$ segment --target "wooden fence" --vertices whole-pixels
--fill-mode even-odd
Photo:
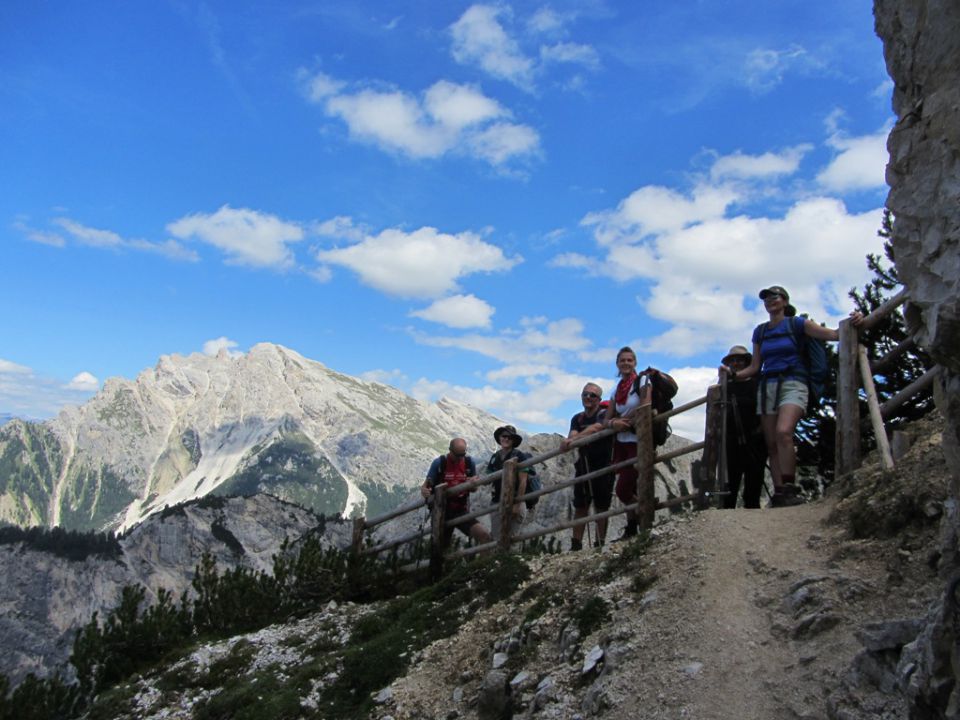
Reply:
[[[859,326],[854,326],[850,319],[840,322],[839,365],[837,386],[835,472],[839,476],[857,469],[861,462],[860,388],[862,384],[868,407],[869,416],[883,467],[888,470],[894,468],[894,459],[883,422],[915,395],[930,388],[939,370],[937,366],[930,368],[919,378],[881,405],[872,378],[890,368],[897,359],[916,347],[911,337],[903,341],[883,357],[871,363],[866,347],[859,342],[859,333],[870,329],[908,300],[907,290],[903,290],[867,316]]]
[[[502,470],[450,488],[441,483],[434,488],[429,530],[419,529],[388,541],[372,545],[367,544],[368,533],[384,523],[407,514],[421,511],[425,504],[423,500],[408,503],[392,511],[370,519],[359,517],[354,520],[352,549],[354,553],[376,554],[418,542],[429,536],[431,550],[430,567],[439,574],[444,559],[465,556],[488,551],[506,552],[514,544],[631,511],[637,512],[641,530],[652,527],[656,510],[692,501],[702,507],[709,503],[709,498],[716,493],[721,423],[721,387],[714,384],[705,396],[660,414],[655,413],[648,401],[637,408],[633,423],[637,438],[637,457],[574,478],[566,479],[514,498],[516,474],[519,470],[543,463],[562,454],[571,452],[619,432],[614,429],[608,429],[574,440],[568,449],[561,448],[520,461],[513,459],[507,461]],[[635,502],[603,512],[521,532],[514,532],[512,506],[516,503],[561,491],[577,483],[613,473],[636,463],[639,475]],[[698,489],[695,493],[659,501],[655,497],[655,465],[683,455],[702,451]],[[652,426],[703,404],[707,405],[704,441],[657,454],[653,441]],[[490,542],[450,551],[443,544],[445,530],[493,513],[499,514],[499,535]],[[489,484],[501,479],[501,494],[499,503],[450,520],[446,518],[447,499]]]

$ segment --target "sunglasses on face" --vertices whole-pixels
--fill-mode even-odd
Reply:
[[[601,395],[591,392],[582,392],[581,395],[582,398],[588,398],[599,399]]]

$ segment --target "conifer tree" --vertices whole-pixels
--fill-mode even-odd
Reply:
[[[805,417],[798,426],[798,460],[803,467],[814,468],[828,482],[833,479],[834,469],[836,390],[838,359],[835,348],[827,344],[828,360],[831,370],[820,406],[816,412]],[[874,311],[902,289],[893,261],[893,249],[890,240],[893,218],[889,210],[885,210],[878,235],[884,239],[884,258],[877,254],[867,254],[866,262],[874,277],[861,289],[852,288],[848,294],[857,310],[866,315]],[[919,348],[914,346],[873,378],[881,405],[917,379],[933,365],[929,356]],[[885,356],[909,336],[901,310],[897,309],[872,328],[860,333],[860,343],[866,346],[872,363]],[[889,431],[921,417],[933,409],[932,391],[928,390],[916,395],[885,420]],[[864,452],[876,447],[865,399],[861,392],[861,444]]]

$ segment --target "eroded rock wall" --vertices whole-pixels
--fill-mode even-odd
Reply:
[[[960,3],[955,0],[875,0],[876,31],[883,41],[887,69],[894,82],[893,104],[898,120],[888,139],[889,161],[886,177],[891,188],[887,204],[896,217],[892,239],[898,273],[911,294],[904,314],[915,338],[943,368],[939,406],[947,421],[942,445],[952,472],[950,507],[945,515],[940,572],[946,586],[938,604],[930,608],[925,631],[904,652],[899,669],[902,687],[911,702],[910,718],[957,718],[960,714],[958,623],[960,616],[960,561],[957,550],[958,526],[957,502],[960,497]]]

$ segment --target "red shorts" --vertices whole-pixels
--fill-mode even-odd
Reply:
[[[625,505],[633,504],[637,490],[638,471],[635,463],[618,471],[615,490],[617,498]],[[631,458],[637,458],[637,442],[614,442],[612,464],[616,464]]]

